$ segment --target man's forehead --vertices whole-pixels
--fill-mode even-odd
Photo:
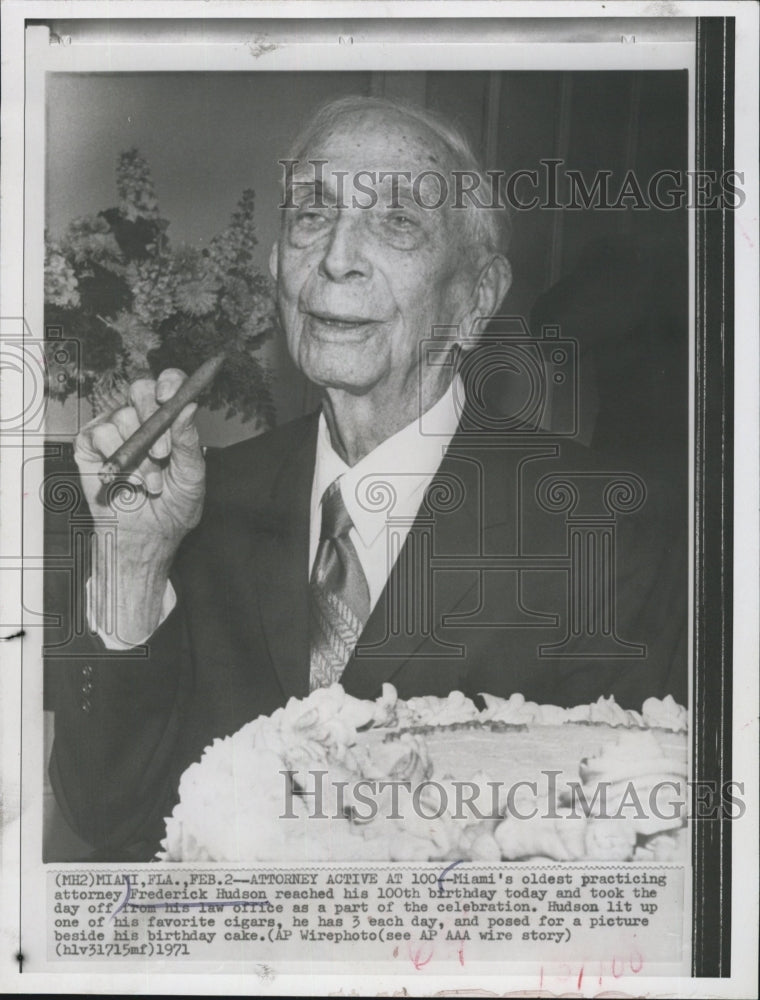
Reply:
[[[378,170],[392,169],[414,171],[446,167],[447,149],[438,136],[423,123],[399,113],[393,114],[373,109],[360,113],[348,113],[311,138],[299,158],[302,162],[317,159],[327,160],[330,165],[337,168],[343,163],[355,169]]]

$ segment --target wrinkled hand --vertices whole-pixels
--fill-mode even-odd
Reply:
[[[120,534],[141,534],[165,543],[178,542],[200,520],[205,486],[205,465],[193,419],[198,404],[188,404],[167,431],[153,445],[148,456],[127,478],[127,483],[114,488],[102,487],[98,475],[101,466],[160,406],[174,395],[186,377],[179,369],[166,369],[156,381],[141,378],[130,386],[128,404],[109,413],[100,415],[84,427],[75,442],[75,456],[82,480],[83,488],[93,517],[117,515]],[[136,496],[130,499],[135,490],[142,494],[142,500]]]
[[[122,640],[130,635],[139,642],[157,625],[163,593],[174,556],[183,537],[200,521],[205,493],[205,465],[194,420],[197,404],[187,404],[171,426],[153,445],[147,458],[126,477],[109,486],[102,486],[98,475],[102,465],[158,407],[172,397],[187,376],[177,369],[166,369],[156,380],[140,379],[131,384],[127,404],[99,416],[85,426],[76,439],[74,453],[88,505],[95,521],[95,537],[108,531],[106,520],[117,524],[114,564],[106,566],[106,552],[93,550],[93,577],[97,603],[114,600],[106,580],[114,580],[118,588],[115,603],[119,612],[117,631]]]

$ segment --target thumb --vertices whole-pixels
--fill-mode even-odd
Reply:
[[[194,418],[198,408],[198,404],[193,402],[186,405],[180,412],[172,424],[170,430],[171,438],[173,446],[194,445],[198,437],[197,429],[194,422]]]
[[[196,473],[202,477],[205,465],[201,450],[199,434],[194,419],[198,407],[196,403],[191,403],[184,407],[171,426],[170,430],[171,442],[170,469],[176,474],[179,469],[186,473]]]

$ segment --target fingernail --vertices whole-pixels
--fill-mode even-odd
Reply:
[[[174,429],[184,431],[195,415],[198,408],[197,403],[189,403],[179,414],[175,421]]]
[[[157,496],[161,494],[163,489],[163,475],[159,472],[153,472],[146,475],[146,488],[148,493],[153,496]]]
[[[153,445],[149,452],[150,457],[154,459],[159,460],[166,458],[170,451],[170,442],[167,434],[165,432]]]
[[[176,388],[173,384],[161,381],[158,381],[156,389],[156,402],[163,403],[167,401],[175,394]]]

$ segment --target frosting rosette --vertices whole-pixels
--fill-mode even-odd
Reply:
[[[686,823],[687,797],[687,766],[685,755],[665,752],[649,730],[623,733],[616,744],[595,758],[581,760],[579,768],[583,793],[581,797],[589,819],[589,835],[595,839],[589,846],[589,856],[607,860],[626,860],[653,852],[657,859],[670,855],[681,842],[680,832]],[[565,793],[565,799],[575,805],[575,792]],[[619,849],[620,857],[613,853]]]
[[[642,713],[643,719],[647,726],[654,728],[661,728],[675,732],[685,732],[688,727],[688,714],[685,708],[677,704],[670,694],[663,699],[659,699],[652,697],[645,700],[642,707]]]
[[[563,862],[581,861],[672,860],[683,857],[686,801],[686,712],[671,699],[648,699],[640,713],[620,708],[611,697],[570,709],[530,702],[518,693],[506,699],[483,695],[487,707],[482,712],[461,692],[401,701],[388,683],[376,701],[357,700],[336,684],[288,702],[270,716],[258,717],[227,738],[215,740],[181,776],[178,802],[167,821],[159,861],[351,861],[522,860],[542,858]],[[549,786],[524,779],[543,774],[535,757],[556,768],[557,801],[547,800]]]
[[[252,721],[227,738],[215,740],[204,752],[200,761],[190,766],[180,778],[178,803],[167,823],[159,857],[162,861],[191,859],[216,861],[291,859],[314,860],[389,859],[389,848],[378,838],[367,838],[363,826],[351,822],[351,798],[342,793],[362,779],[368,758],[365,750],[357,751],[357,731],[388,719],[395,699],[395,690],[388,685],[375,703],[351,697],[338,684],[317,690],[304,700],[291,698],[283,708]],[[415,764],[400,765],[398,753],[388,755],[375,769],[409,766],[423,773],[428,769],[423,748],[415,742],[413,754],[405,747],[407,761],[414,759]]]
[[[459,691],[453,691],[445,698],[433,696],[422,696],[414,697],[404,702],[398,702],[396,709],[396,721],[401,726],[444,726],[479,720],[480,714],[473,701]]]
[[[486,708],[480,717],[484,720],[509,724],[540,725],[561,725],[567,723],[605,724],[610,726],[627,728],[658,724],[665,728],[672,728],[667,723],[673,722],[677,717],[665,700],[649,699],[651,703],[650,716],[662,719],[662,723],[653,723],[645,720],[641,714],[633,710],[623,708],[617,704],[613,696],[599,698],[595,703],[568,708],[548,704],[542,705],[526,700],[522,694],[514,693],[506,699],[483,693]]]

